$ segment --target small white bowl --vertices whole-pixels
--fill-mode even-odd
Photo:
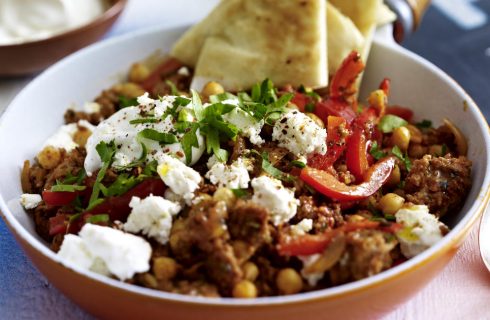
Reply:
[[[469,158],[473,161],[472,186],[463,209],[458,213],[452,213],[448,223],[452,229],[439,243],[413,259],[380,274],[363,280],[319,291],[282,297],[259,298],[254,300],[201,298],[156,291],[127,284],[89,272],[69,269],[60,264],[59,259],[37,235],[31,219],[17,202],[21,193],[20,169],[24,160],[33,158],[44,141],[62,124],[64,110],[74,103],[79,105],[91,100],[125,73],[130,65],[159,49],[167,51],[185,29],[146,31],[103,42],[81,51],[65,59],[46,71],[25,88],[10,105],[0,121],[0,177],[0,209],[8,226],[33,262],[57,288],[89,312],[99,317],[147,318],[164,316],[169,319],[262,319],[270,318],[287,319],[317,319],[319,315],[335,318],[377,318],[393,309],[420,289],[446,265],[488,203],[490,195],[490,165],[489,161],[490,139],[488,124],[471,98],[447,75],[425,60],[397,46],[375,42],[364,78],[362,96],[376,87],[384,77],[392,78],[392,91],[390,102],[412,108],[419,119],[431,119],[437,126],[444,117],[453,120],[469,140]]]

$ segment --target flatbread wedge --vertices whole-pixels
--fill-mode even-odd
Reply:
[[[325,87],[328,83],[326,8],[326,0],[227,0],[221,2],[209,16],[189,30],[176,44],[170,54],[195,69],[194,78],[191,88],[200,90],[205,83],[211,80],[219,81],[228,91],[245,90],[268,77],[278,86],[289,84],[295,86],[304,85],[310,87]]]

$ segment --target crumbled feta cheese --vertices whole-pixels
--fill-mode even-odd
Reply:
[[[221,102],[224,104],[229,104],[237,106],[237,107],[228,113],[224,114],[223,117],[224,120],[234,125],[241,131],[242,135],[248,138],[252,144],[257,145],[261,145],[264,141],[260,136],[261,129],[265,125],[263,120],[258,121],[239,107],[238,106],[239,101],[235,99],[228,99]]]
[[[81,120],[77,123],[73,123],[61,126],[56,133],[54,133],[51,137],[47,139],[43,146],[43,147],[50,146],[57,148],[64,148],[65,150],[70,151],[78,147],[78,144],[73,140],[75,135],[78,130],[78,127],[83,127],[93,132],[95,127],[86,120]]]
[[[213,154],[211,157],[210,156],[207,162],[207,166],[209,170],[210,169],[217,163],[221,163],[220,162],[217,157]]]
[[[37,194],[22,194],[20,198],[20,202],[23,207],[28,210],[36,208],[40,203],[42,200],[42,199],[41,195]]]
[[[291,230],[294,235],[298,235],[299,236],[303,235],[307,233],[313,229],[313,220],[311,219],[303,218],[298,224],[294,225],[291,226]]]
[[[247,161],[242,158],[239,158],[230,165],[225,164],[220,162],[215,163],[210,170],[206,173],[206,177],[211,181],[211,183],[220,187],[224,187],[232,189],[247,188],[250,181],[249,174],[247,168]]]
[[[404,256],[408,258],[413,257],[429,248],[443,238],[441,228],[446,226],[438,220],[437,217],[429,213],[429,208],[425,205],[412,205],[398,210],[395,215],[397,223],[400,223],[405,227],[400,231],[396,235],[400,243],[401,250]]]
[[[199,173],[190,167],[187,166],[175,158],[166,154],[161,154],[158,160],[158,164],[157,171],[163,181],[173,192],[181,197],[189,204],[194,196],[194,191],[198,188],[201,181],[201,177]]]
[[[128,205],[132,208],[131,214],[128,217],[127,221],[124,225],[124,231],[135,233],[141,232],[149,237],[153,238],[158,242],[165,245],[168,241],[172,224],[172,216],[177,214],[181,209],[180,205],[167,200],[162,197],[151,195],[142,200],[137,197],[133,197]]]
[[[133,277],[135,273],[147,272],[150,268],[151,248],[150,244],[140,237],[129,234],[123,232],[109,227],[105,227],[92,224],[85,224],[78,235],[66,235],[58,254],[63,262],[85,269],[105,274],[109,273],[117,277],[121,280],[125,280]]]
[[[301,271],[301,274],[304,279],[310,284],[308,285],[315,286],[324,276],[324,272],[310,273],[308,273],[305,271],[321,257],[321,254],[311,254],[313,255],[303,256],[298,256],[298,257],[303,263],[303,267]]]
[[[282,115],[280,119],[275,122],[273,129],[272,137],[274,141],[278,141],[278,145],[287,149],[298,157],[304,157],[311,153],[318,153],[324,155],[327,150],[326,140],[327,136],[327,131],[319,126],[309,117],[305,114],[296,110],[292,110]]]
[[[252,201],[269,210],[273,224],[276,226],[288,221],[295,216],[299,202],[294,195],[294,190],[289,189],[284,187],[280,181],[274,178],[271,178],[267,176],[262,176],[253,179],[251,183],[254,193]]]
[[[169,108],[174,108],[173,103],[176,97],[174,96],[166,96],[157,100],[152,99],[146,94],[137,98],[139,106],[127,107],[122,109],[103,121],[97,126],[88,140],[86,146],[87,154],[84,165],[86,171],[89,176],[103,165],[98,153],[95,147],[102,141],[109,143],[113,140],[117,147],[113,163],[113,167],[123,167],[140,158],[143,150],[141,143],[144,143],[147,150],[147,161],[158,159],[160,155],[165,154],[173,155],[183,162],[186,162],[184,151],[180,141],[185,133],[176,133],[178,142],[171,144],[162,145],[157,141],[139,137],[138,134],[145,129],[152,129],[162,133],[175,133],[174,125],[175,119],[170,114],[160,121],[153,123],[143,123],[131,124],[130,121],[149,117],[161,118]],[[203,137],[197,129],[196,134],[199,146],[198,148],[192,147],[192,157],[190,164],[196,163],[203,154],[205,146]],[[188,107],[180,107],[177,111],[182,111]],[[189,114],[193,113],[189,108]]]
[[[177,74],[184,76],[189,76],[190,74],[189,69],[186,67],[184,66],[179,69],[178,68]]]

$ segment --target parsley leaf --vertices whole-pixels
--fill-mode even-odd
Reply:
[[[407,154],[404,155],[398,146],[394,146],[391,151],[393,155],[394,155],[403,162],[407,171],[410,171],[412,164]]]
[[[425,129],[431,128],[432,126],[432,121],[426,119],[422,120],[422,121],[415,124],[418,128]]]
[[[107,223],[111,220],[110,219],[108,214],[97,214],[99,215],[95,215],[91,216],[86,219],[86,223],[96,224],[99,223]]]
[[[391,132],[396,128],[407,125],[408,123],[407,121],[397,116],[388,114],[382,117],[378,125],[379,131],[380,129],[383,133],[387,133]]]
[[[181,144],[186,158],[186,163],[188,164],[191,162],[192,158],[192,147],[199,148],[199,142],[196,133],[199,128],[199,124],[197,123],[191,123],[187,122],[186,125],[188,130],[184,135],[181,140]]]
[[[130,121],[129,123],[132,124],[139,124],[152,123],[156,123],[160,121],[160,119],[154,118],[141,118],[139,119],[135,119]]]
[[[298,160],[293,160],[292,162],[291,160],[291,165],[292,165],[299,168],[305,168],[306,166],[307,165],[303,162]]]
[[[178,142],[178,141],[177,137],[173,134],[169,133],[165,133],[159,132],[153,129],[144,129],[138,133],[138,137],[140,138],[144,138],[156,141],[160,143],[161,144],[172,144]]]
[[[377,160],[387,156],[387,154],[380,149],[378,145],[377,141],[374,141],[371,146],[369,153]]]
[[[147,176],[141,175],[137,177],[124,173],[119,175],[113,183],[108,187],[101,186],[101,190],[105,197],[114,196],[119,196],[125,193],[141,182]]]
[[[120,109],[132,106],[136,106],[138,105],[137,98],[130,98],[123,96],[119,96],[119,109]]]
[[[106,173],[112,162],[112,159],[116,151],[116,147],[113,141],[109,143],[102,141],[96,146],[96,151],[97,151],[103,163],[103,164],[97,175],[96,180],[93,186],[92,193],[89,200],[89,204],[87,210],[89,210],[95,207],[104,201],[103,199],[99,199],[100,190],[102,185],[102,181]]]
[[[192,94],[192,104],[196,118],[200,122],[203,118],[204,109],[200,98],[199,93],[194,90],[191,90]]]
[[[180,95],[180,93],[176,85],[170,80],[166,80],[165,83],[169,87],[171,91],[171,95],[178,96]]]
[[[249,189],[231,189],[231,190],[237,198],[242,198],[248,196],[250,194],[248,190]]]
[[[276,179],[288,182],[291,182],[295,179],[290,175],[288,174],[283,172],[275,167],[273,165],[270,161],[268,152],[264,152],[261,154],[254,150],[252,150],[252,153],[256,154],[262,158],[262,162],[261,165],[263,170],[271,176]]]
[[[82,191],[86,189],[86,186],[71,185],[63,184],[56,184],[51,187],[51,191],[56,192],[71,192]]]
[[[114,168],[121,171],[136,167],[141,166],[141,167],[145,164],[147,155],[148,153],[147,148],[145,144],[141,142],[142,152],[139,158],[135,160],[129,164],[125,166],[118,166]]]

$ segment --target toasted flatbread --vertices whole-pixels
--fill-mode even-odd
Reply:
[[[176,44],[170,54],[195,69],[194,79],[191,88],[200,90],[205,82],[212,80],[220,81],[228,91],[235,91],[248,89],[254,84],[261,81],[265,78],[269,78],[278,86],[289,84],[296,86],[323,87],[328,84],[326,9],[326,0],[227,0],[222,2],[209,16],[189,30]]]
[[[364,47],[365,38],[350,18],[344,15],[335,7],[331,4],[327,2],[327,17],[328,39],[328,60],[329,74],[333,75],[340,66],[344,58],[352,51],[362,52]]]

